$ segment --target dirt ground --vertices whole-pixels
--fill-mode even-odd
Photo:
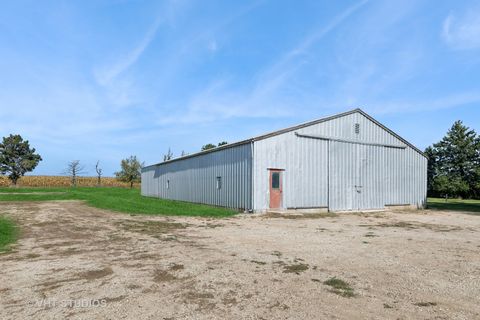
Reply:
[[[480,216],[448,212],[391,212],[308,216],[244,215],[223,219],[135,216],[91,208],[78,201],[58,201],[31,203],[0,203],[0,212],[16,219],[23,230],[20,240],[11,252],[0,254],[0,319],[315,319],[480,319]],[[323,283],[333,277],[346,281],[351,288],[335,288]]]

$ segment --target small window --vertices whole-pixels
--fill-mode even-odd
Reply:
[[[170,180],[167,180],[166,187],[168,190],[170,186]]]
[[[271,181],[272,185],[272,189],[280,189],[280,172],[272,172],[272,177]]]
[[[222,185],[222,181],[220,176],[219,176],[217,177],[216,178],[216,189],[221,189]]]
[[[360,125],[361,124],[357,123],[355,125],[355,133],[358,134],[360,133]]]

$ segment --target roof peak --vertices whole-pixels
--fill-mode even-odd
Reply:
[[[274,136],[292,131],[313,125],[349,115],[357,112],[361,114],[381,127],[385,130],[411,147],[421,154],[424,155],[420,150],[391,130],[376,120],[371,116],[360,108],[358,107],[351,110],[320,118],[282,129],[270,132],[250,138],[210,149],[194,153],[189,155],[158,163],[150,166],[156,166],[161,164],[166,163],[172,162],[197,156],[233,147],[244,144],[250,143],[268,138]]]

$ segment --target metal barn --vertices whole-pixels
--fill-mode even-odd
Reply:
[[[331,211],[350,211],[380,209],[391,206],[410,206],[422,209],[426,203],[427,175],[427,159],[421,151],[361,110],[357,109],[306,123],[235,143],[142,168],[141,193],[145,196],[164,198],[226,207],[244,210],[261,211],[272,209],[325,209]]]

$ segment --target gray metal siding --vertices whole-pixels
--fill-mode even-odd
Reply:
[[[252,147],[250,143],[240,145],[172,162],[147,167],[142,170],[142,195],[219,206],[238,209],[252,209]],[[221,177],[221,188],[217,190],[217,177]],[[167,189],[167,181],[169,181],[169,185]]]
[[[423,208],[426,197],[426,158],[399,139],[360,113],[357,112],[340,117],[254,142],[254,210],[266,210],[269,206],[268,168],[284,169],[283,203],[285,208],[320,207],[329,207],[332,211],[382,208],[386,205],[399,205],[410,204]],[[306,138],[296,136],[295,131],[300,134],[321,136],[373,144],[385,144],[404,147],[403,149]],[[355,133],[355,123],[361,125],[359,134]]]
[[[328,206],[331,211],[350,210],[353,208],[355,199],[354,198],[355,175],[356,167],[355,157],[351,155],[353,145],[347,143],[337,142],[329,142],[329,170],[328,177],[329,181],[328,186]]]
[[[267,139],[254,142],[254,205],[256,210],[263,210],[269,207],[269,183],[268,168],[286,169],[283,173],[283,206],[290,208],[297,207],[299,208],[327,206],[327,172],[327,148],[328,142],[308,139],[301,139],[295,136],[294,133],[287,133],[276,136]]]

